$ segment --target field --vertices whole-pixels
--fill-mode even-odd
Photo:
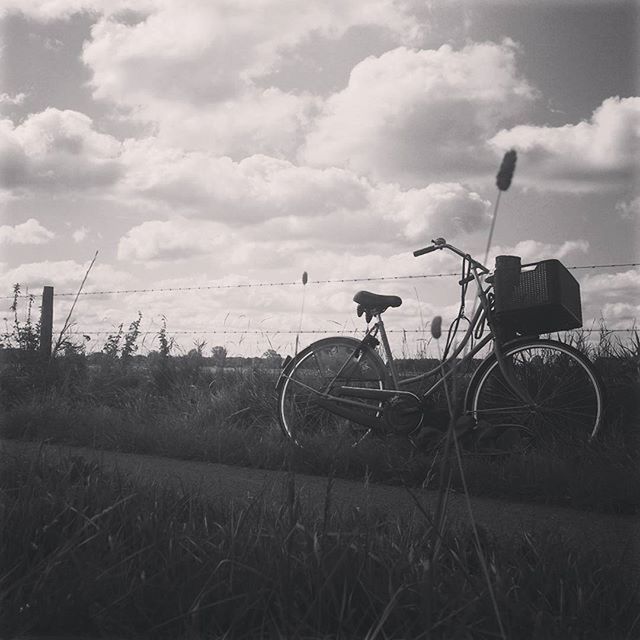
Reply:
[[[307,516],[298,511],[295,493],[275,512],[259,501],[242,511],[167,490],[143,491],[120,478],[70,459],[62,467],[16,460],[2,468],[1,600],[3,633],[36,633],[48,630],[147,638],[282,637],[633,638],[639,624],[636,579],[605,557],[567,549],[557,537],[524,538],[508,548],[472,531],[454,534],[423,520],[408,522],[355,515],[336,520],[325,512]],[[461,440],[461,464],[442,465],[443,449],[432,441],[416,448],[402,438],[368,439],[355,449],[337,449],[332,442],[320,443],[312,450],[293,456],[276,423],[274,373],[268,361],[243,368],[210,367],[198,349],[185,356],[172,355],[169,348],[146,358],[135,357],[135,335],[106,345],[98,359],[70,346],[47,364],[38,363],[30,349],[6,351],[0,381],[3,408],[0,437],[84,445],[99,448],[317,474],[418,487],[441,487],[442,467],[451,472],[451,486],[474,494],[620,514],[640,512],[638,340],[622,345],[605,332],[590,353],[606,381],[610,404],[600,438],[527,451],[479,450]]]
[[[15,351],[0,374],[3,409],[0,438],[36,439],[101,448],[276,469],[285,467],[288,448],[277,423],[275,396],[276,371],[257,358],[250,367],[207,367],[205,357],[195,351],[185,356],[155,354],[146,358],[123,354],[121,350],[95,359],[73,351],[56,358],[44,367]],[[636,463],[639,446],[638,404],[639,392],[637,347],[614,345],[606,334],[592,355],[607,385],[608,413],[599,437],[590,443],[582,440],[527,451],[503,452],[498,441],[492,449],[480,451],[462,441],[464,472],[469,489],[473,494],[566,505],[577,508],[620,513],[636,512],[640,503],[640,472]],[[296,471],[351,478],[368,478],[372,481],[417,486],[438,486],[436,469],[441,452],[437,437],[415,448],[404,438],[367,439],[354,449],[337,449],[334,442],[322,442],[296,459]],[[446,426],[446,404],[444,398],[434,409],[434,423]],[[452,479],[454,486],[461,487],[458,472]]]

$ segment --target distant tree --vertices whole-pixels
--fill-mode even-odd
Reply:
[[[273,349],[269,349],[263,353],[262,358],[265,362],[266,366],[272,368],[278,368],[282,366],[283,357]]]
[[[206,346],[206,341],[204,340],[195,340],[194,343],[195,349],[199,357],[202,357],[203,355],[204,350]]]
[[[211,348],[211,357],[214,365],[220,367],[224,367],[227,357],[227,351],[226,347],[217,345]]]

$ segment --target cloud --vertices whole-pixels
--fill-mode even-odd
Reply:
[[[158,124],[158,134],[174,144],[178,140],[188,148],[207,148],[237,159],[256,152],[280,155],[291,152],[301,141],[301,132],[315,108],[315,98],[302,92],[284,92],[270,85],[266,78],[296,58],[296,50],[313,36],[333,40],[341,38],[354,26],[375,26],[390,34],[395,41],[417,42],[422,26],[400,3],[389,0],[374,0],[365,4],[357,0],[310,1],[302,5],[283,0],[244,3],[201,0],[173,1],[159,3],[144,19],[133,22],[119,19],[117,15],[105,16],[92,25],[91,38],[84,46],[83,60],[92,73],[91,84],[95,98],[110,101],[130,110],[136,118]]]
[[[185,214],[227,222],[236,225],[262,221],[275,217],[292,215],[310,217],[336,210],[362,208],[367,205],[368,184],[352,174],[340,169],[316,169],[296,166],[290,162],[262,155],[255,155],[238,162],[206,152],[189,152],[167,147],[155,140],[150,139],[140,142],[128,141],[122,159],[127,168],[127,176],[123,189],[129,194],[166,204],[174,210],[178,207]]]
[[[15,283],[20,283],[23,293],[28,288],[32,290],[47,285],[53,285],[58,293],[66,292],[78,288],[91,262],[81,263],[71,260],[62,261],[45,261],[30,263],[24,263],[14,268],[4,271],[0,276],[0,288],[9,291]],[[91,271],[83,291],[93,291],[125,285],[131,281],[131,275],[123,271],[118,270],[107,264],[96,264]]]
[[[395,186],[381,187],[381,191],[394,191],[391,203],[385,203],[386,216],[401,225],[400,229],[403,237],[411,242],[423,242],[430,241],[432,237],[445,235],[456,237],[463,233],[471,232],[483,227],[489,222],[490,203],[463,185],[455,183],[433,183],[424,188],[402,191]]]
[[[416,19],[403,9],[402,4],[388,0],[374,0],[364,5],[358,0],[311,1],[301,5],[284,0],[241,3],[232,1],[212,2],[205,0],[174,0],[155,5],[155,10],[143,20],[133,24],[120,21],[113,16],[99,20],[92,28],[92,40],[86,44],[83,58],[93,71],[93,84],[97,97],[105,97],[123,104],[138,104],[141,97],[176,100],[207,104],[234,94],[245,84],[272,71],[298,45],[315,33],[334,40],[356,25],[378,25],[395,34],[399,39],[417,42],[421,29]],[[169,76],[174,82],[166,83]]]
[[[254,155],[239,162],[200,151],[187,152],[166,147],[156,140],[149,139],[142,142],[126,142],[122,162],[128,168],[125,189],[128,194],[154,201],[193,217],[224,222],[234,227],[272,221],[269,227],[260,229],[259,233],[282,238],[285,233],[298,238],[307,237],[328,242],[366,242],[374,239],[416,241],[432,234],[457,234],[475,230],[487,223],[488,202],[467,187],[456,183],[436,183],[421,189],[402,190],[397,184],[374,184],[350,171],[334,167],[322,168],[299,166],[291,162],[262,155]]]
[[[121,168],[118,162],[120,143],[113,137],[96,131],[90,118],[76,111],[48,108],[42,112],[31,115],[16,127],[10,120],[0,120],[0,186],[10,189],[32,188],[53,191],[82,190],[104,187],[114,183],[119,177]]]
[[[229,261],[238,264],[244,260],[254,264],[263,260],[267,263],[290,260],[293,254],[300,255],[326,247],[349,247],[352,253],[359,254],[375,247],[385,255],[395,248],[427,243],[433,236],[444,235],[456,237],[480,229],[488,223],[490,203],[465,186],[455,183],[436,183],[422,189],[403,190],[396,184],[373,184],[342,169],[298,167],[287,161],[255,156],[236,163],[227,158],[216,158],[199,153],[155,156],[150,152],[143,155],[147,163],[140,166],[142,173],[131,178],[130,192],[188,214],[189,220],[145,223],[132,229],[120,242],[119,259],[165,260],[208,251],[212,244],[207,238],[242,236],[242,242],[235,242]]]
[[[569,240],[559,244],[545,243],[533,240],[524,240],[511,247],[495,247],[490,253],[489,265],[492,265],[496,255],[514,255],[522,257],[522,263],[529,262],[535,262],[548,259],[552,259],[563,260],[568,257],[578,254],[587,254],[590,244],[586,241],[581,239],[579,240]]]
[[[72,233],[72,237],[75,243],[79,243],[85,240],[87,236],[89,231],[87,227],[83,226],[77,229]]]
[[[509,39],[497,44],[492,42],[471,44],[460,50],[444,45],[436,50],[417,50],[400,47],[376,57],[368,57],[353,68],[348,86],[328,99],[307,137],[301,157],[313,164],[323,166],[337,164],[381,180],[425,183],[441,177],[482,171],[489,160],[493,167],[495,153],[486,149],[486,140],[536,97],[536,91],[518,74],[516,66],[517,46]]]
[[[13,95],[4,92],[0,94],[0,107],[6,105],[14,106],[23,104],[26,97],[26,93],[20,93]]]
[[[620,213],[621,217],[625,219],[633,220],[640,217],[640,195],[628,201],[621,201],[617,202],[615,207],[616,211]]]
[[[35,218],[29,218],[26,222],[14,226],[6,225],[0,226],[0,244],[13,244],[40,245],[48,242],[56,235],[44,227]]]
[[[627,302],[616,302],[614,303],[607,303],[602,307],[600,316],[604,321],[605,328],[610,329],[628,329],[637,328],[640,315],[640,304],[635,304]]]
[[[621,98],[612,97],[605,100],[593,113],[589,120],[557,127],[522,125],[500,131],[490,141],[499,151],[514,147],[519,153],[519,180],[533,185],[542,190],[594,191],[629,184],[637,173],[640,154],[640,97]]]
[[[588,275],[582,278],[582,290],[590,300],[601,299],[612,299],[624,301],[631,300],[636,300],[640,298],[640,271],[631,269],[633,270],[610,274],[606,274]]]
[[[3,172],[4,186],[19,195],[31,190],[64,195],[70,192],[100,189],[101,196],[168,217],[181,216],[229,225],[231,229],[274,221],[270,228],[264,227],[257,233],[269,232],[280,238],[286,233],[290,239],[307,237],[328,243],[417,242],[435,235],[467,233],[486,224],[489,203],[467,187],[456,183],[435,183],[423,188],[403,189],[397,184],[374,183],[342,168],[300,166],[286,160],[256,153],[238,162],[210,151],[191,151],[169,146],[157,138],[127,139],[122,143],[113,137],[96,131],[90,118],[78,112],[48,109],[30,116],[17,127],[7,120],[0,122],[0,163],[7,169]],[[143,242],[138,236],[121,244],[121,255],[146,256],[164,255],[161,227],[153,227],[154,239]],[[181,252],[177,245],[169,253]]]
[[[75,14],[83,12],[90,12],[98,14],[111,15],[121,14],[128,11],[147,12],[157,6],[156,0],[3,0],[0,10],[0,17],[12,13],[18,13],[43,22],[68,19]]]
[[[593,318],[595,322],[603,318],[605,327],[609,329],[621,328],[628,329],[637,325],[640,314],[640,271],[631,269],[615,273],[588,274],[581,279],[581,289],[583,304],[587,311],[585,317]]]
[[[305,93],[298,94],[288,93],[272,87],[267,88],[247,87],[239,96],[214,104],[204,106],[180,100],[168,102],[152,114],[148,112],[149,117],[157,124],[158,136],[167,144],[193,150],[201,149],[238,160],[257,153],[281,157],[291,157],[304,140],[304,134],[317,108],[318,99]]]
[[[131,260],[135,262],[164,261],[184,260],[213,252],[222,244],[229,241],[229,233],[220,225],[209,221],[176,219],[168,221],[150,221],[133,228],[120,240],[118,247],[118,259],[123,260]]]

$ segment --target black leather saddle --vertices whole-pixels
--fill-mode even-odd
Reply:
[[[358,318],[366,313],[366,321],[370,322],[373,316],[381,314],[389,307],[395,308],[401,306],[402,302],[401,298],[397,296],[383,295],[376,294],[366,291],[359,291],[354,295],[353,299],[357,304],[357,310]]]

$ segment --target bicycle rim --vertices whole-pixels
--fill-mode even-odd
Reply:
[[[572,347],[553,341],[538,340],[507,347],[505,358],[517,382],[528,394],[528,402],[523,401],[507,383],[494,356],[481,365],[470,387],[467,405],[479,427],[494,427],[498,430],[517,429],[523,434],[527,443],[542,442],[552,443],[590,440],[595,436],[601,424],[604,405],[602,386],[597,375],[588,359]]]
[[[299,354],[286,376],[279,395],[280,422],[285,435],[302,447],[307,447],[324,440],[331,439],[337,444],[352,446],[357,444],[370,432],[369,428],[334,414],[317,404],[319,393],[331,394],[333,390],[343,385],[383,389],[385,384],[386,372],[383,362],[375,352],[366,348],[361,348],[354,354],[360,342],[347,338],[325,339],[313,344]],[[376,416],[380,413],[382,402],[374,400],[361,400],[371,406],[371,410],[363,409],[364,414]]]

